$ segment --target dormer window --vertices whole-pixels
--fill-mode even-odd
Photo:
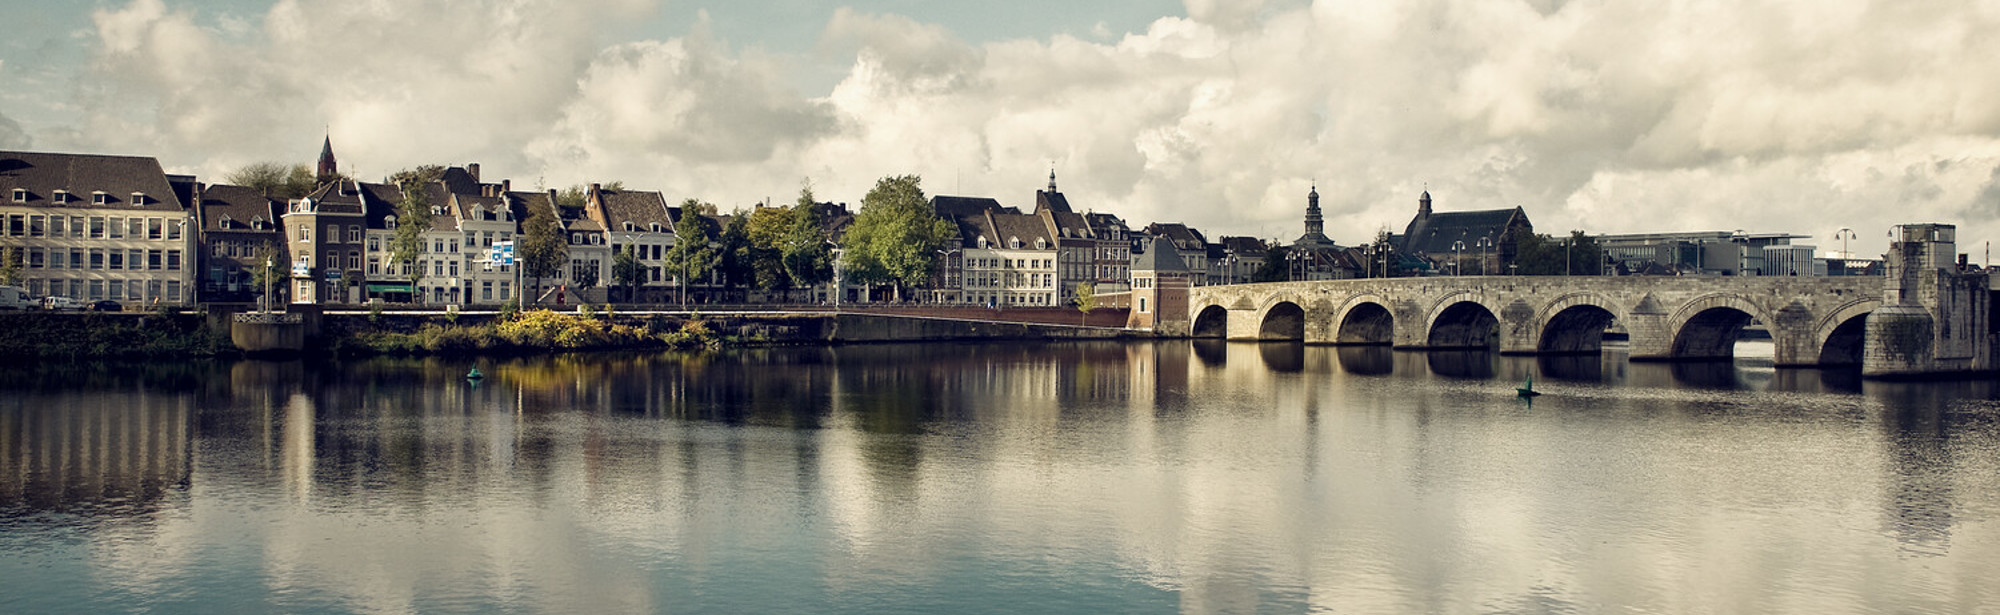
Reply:
[[[69,200],[69,193],[65,190],[58,189],[53,192],[53,202],[56,204],[67,204]]]
[[[983,236],[979,236],[977,242],[979,249],[987,249],[989,244],[988,240],[989,239]]]
[[[384,222],[385,228],[389,230],[393,230],[397,228],[397,223],[396,218],[394,215],[385,217]]]
[[[651,224],[651,231],[655,233],[663,232],[663,226],[656,222]]]
[[[108,194],[102,191],[94,191],[92,195],[92,205],[105,205],[109,203],[109,198]]]
[[[27,192],[25,189],[17,188],[12,191],[13,201],[17,203],[25,203],[27,200]]]
[[[261,230],[265,228],[266,220],[260,215],[253,217],[251,225],[253,229]]]
[[[217,228],[222,229],[227,229],[231,228],[233,221],[232,217],[227,214],[224,214],[218,219]]]
[[[1021,243],[1018,237],[1010,237],[1009,244],[1008,244],[1010,249],[1020,249]]]
[[[146,195],[142,192],[133,192],[130,196],[131,198],[130,203],[134,205],[142,205],[146,204]]]
[[[635,224],[629,221],[623,223],[624,230],[628,232],[633,232],[635,229]]]
[[[1035,241],[1035,246],[1037,250],[1045,250],[1047,241],[1043,238],[1037,238]]]

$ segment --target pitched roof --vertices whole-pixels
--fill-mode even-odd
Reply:
[[[1036,190],[1036,212],[1045,210],[1065,214],[1074,213],[1065,196],[1061,192],[1050,190]]]
[[[1135,256],[1130,269],[1134,271],[1187,272],[1188,268],[1171,240],[1155,236],[1148,243],[1147,250]]]
[[[278,232],[282,228],[278,219],[284,200],[264,195],[261,191],[249,187],[230,185],[212,185],[201,188],[197,210],[204,232]],[[264,223],[262,229],[254,228],[253,223],[259,219]],[[230,222],[226,225],[222,222],[226,219]]]
[[[24,190],[25,201],[21,204],[33,207],[52,207],[73,206],[167,212],[180,212],[186,209],[157,160],[150,157],[0,151],[0,198],[12,203],[15,189]],[[58,205],[53,199],[58,190],[69,195],[67,205]],[[94,204],[94,193],[104,192],[105,204]],[[142,194],[135,201],[134,193]]]
[[[659,192],[622,190],[600,190],[593,191],[590,208],[603,218],[602,222],[608,229],[621,230],[629,223],[635,230],[650,232],[654,224],[660,225],[662,232],[673,232],[674,221],[663,195]]]
[[[936,213],[941,216],[972,216],[983,215],[986,211],[1001,210],[1006,210],[997,200],[986,197],[970,197],[935,195],[931,199],[931,206]]]
[[[1174,242],[1176,249],[1183,251],[1195,251],[1204,250],[1207,242],[1200,232],[1180,223],[1155,223],[1147,226],[1145,232],[1150,235],[1168,239]]]
[[[1463,242],[1463,250],[1474,251],[1481,249],[1475,244],[1484,237],[1497,245],[1505,239],[1508,228],[1518,217],[1522,223],[1526,223],[1525,212],[1517,207],[1509,209],[1457,212],[1442,212],[1414,218],[1401,238],[1403,251],[1437,254],[1453,252],[1455,244]]]
[[[1261,257],[1267,254],[1268,248],[1264,242],[1258,238],[1245,236],[1225,236],[1220,238],[1220,243],[1228,252],[1239,256],[1256,257]]]

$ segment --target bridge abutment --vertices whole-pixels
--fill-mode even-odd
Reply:
[[[1870,378],[1915,378],[1990,371],[1992,346],[1990,279],[1986,272],[1964,272],[1952,261],[1956,255],[1955,226],[1940,224],[1899,225],[1886,262],[1888,269],[1882,307],[1867,315],[1862,352],[1862,374]]]

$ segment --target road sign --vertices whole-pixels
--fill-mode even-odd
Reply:
[[[489,259],[493,264],[510,265],[514,263],[514,244],[510,241],[505,242],[495,242],[489,254]]]
[[[326,273],[326,279],[330,282],[336,282],[342,280],[342,271],[335,269],[329,269]]]

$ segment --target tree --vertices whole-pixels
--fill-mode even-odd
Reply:
[[[1098,301],[1094,293],[1094,286],[1088,282],[1078,282],[1073,289],[1073,297],[1072,302],[1082,315],[1079,324],[1087,324],[1088,314],[1098,307]]]
[[[268,195],[290,199],[309,195],[317,186],[317,179],[312,170],[303,164],[289,165],[272,162],[260,162],[247,165],[225,175],[224,179],[227,183],[252,188]]]
[[[266,309],[282,300],[289,288],[288,262],[276,245],[266,243],[257,250],[256,256],[258,267],[252,270],[252,282],[260,294],[269,288],[271,295],[265,298]]]
[[[687,298],[686,289],[695,280],[708,275],[716,265],[719,258],[711,244],[708,220],[696,212],[713,211],[713,205],[690,198],[682,203],[683,215],[676,226],[677,239],[675,244],[664,256],[666,267],[676,273],[676,281],[680,289],[681,303],[685,309]]]
[[[553,202],[549,209],[536,208],[531,201],[520,233],[517,238],[516,254],[518,266],[522,267],[522,274],[535,279],[535,285],[538,291],[543,278],[556,276],[568,259],[567,245]]]
[[[1523,275],[1597,275],[1603,271],[1603,252],[1594,239],[1580,231],[1573,231],[1568,237],[1561,240],[1554,239],[1549,236],[1517,231],[1515,238],[1514,272]]]
[[[724,287],[730,289],[753,284],[755,280],[755,259],[754,248],[749,238],[748,219],[746,213],[739,209],[722,228],[718,238],[720,263],[718,267]]]
[[[14,286],[18,284],[23,266],[23,247],[0,247],[0,285]]]
[[[623,250],[614,255],[612,271],[614,284],[625,287],[625,299],[629,302],[633,301],[636,285],[644,281],[647,269],[643,263],[638,259],[635,245],[626,245]]]
[[[897,300],[901,299],[903,287],[923,284],[931,278],[938,250],[955,231],[952,224],[942,219],[931,209],[920,186],[921,180],[917,175],[884,177],[864,196],[861,209],[846,236],[847,245],[843,255],[843,264],[856,280],[866,283],[893,283]]]
[[[791,209],[780,245],[782,266],[793,286],[808,287],[832,280],[832,261],[825,230],[818,214],[818,207],[809,184],[802,187],[798,200]]]
[[[1266,256],[1263,264],[1252,276],[1252,282],[1283,282],[1291,279],[1289,257],[1292,252],[1292,248],[1280,245],[1274,240],[1271,247],[1266,251]]]
[[[396,207],[396,224],[390,244],[389,263],[407,266],[406,277],[412,287],[413,296],[421,303],[423,294],[416,289],[416,285],[425,275],[424,269],[417,260],[424,250],[424,234],[432,228],[432,206],[427,195],[428,181],[420,182],[425,175],[426,166],[417,169],[398,172],[393,178],[397,179],[401,195]]]
[[[748,240],[747,253],[750,269],[750,279],[756,288],[767,291],[789,289],[793,284],[783,261],[785,239],[792,217],[790,207],[757,207],[744,216]]]

